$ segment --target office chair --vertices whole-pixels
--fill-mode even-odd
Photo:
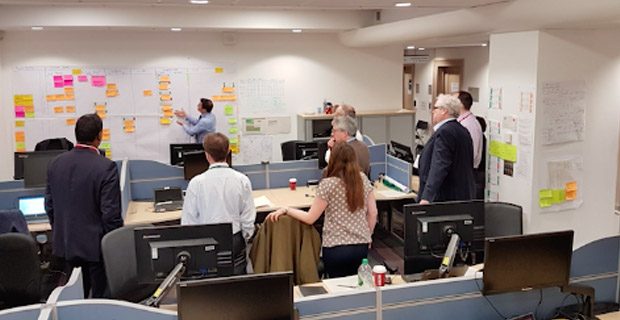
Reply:
[[[138,282],[137,265],[137,261],[135,253],[134,236],[134,229],[138,227],[151,226],[153,225],[131,225],[119,228],[110,232],[103,237],[101,245],[106,275],[110,291],[111,298],[135,302],[139,302],[151,295],[157,289],[157,285],[149,284],[145,285]]]
[[[74,144],[66,138],[62,137],[63,138],[54,138],[48,139],[38,142],[35,146],[35,151],[58,150],[73,150]]]
[[[28,235],[17,233],[8,233],[0,235],[0,257],[2,257],[0,264],[0,309],[21,306],[40,302],[41,298],[40,286],[41,278],[40,262],[37,252],[37,246],[33,238]]]
[[[522,207],[514,204],[501,202],[487,202],[484,204],[485,214],[485,237],[492,237],[516,235],[520,235],[523,233],[522,228]]]
[[[0,210],[0,234],[12,232],[16,232],[24,234],[29,235],[28,225],[23,215],[19,209],[11,209],[7,210]]]
[[[286,141],[281,143],[281,147],[282,157],[283,161],[287,161],[296,160],[296,147],[298,143],[302,142],[304,141],[298,140],[289,140],[291,141]]]

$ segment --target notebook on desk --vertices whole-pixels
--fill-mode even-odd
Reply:
[[[45,209],[45,197],[42,195],[38,195],[36,196],[32,196],[20,197],[18,200],[18,208],[22,213],[25,219],[29,223],[45,223],[49,221]]]
[[[154,212],[161,212],[182,210],[183,206],[183,196],[182,189],[177,187],[167,187],[163,188],[154,189]]]

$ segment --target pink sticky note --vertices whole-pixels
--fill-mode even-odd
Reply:
[[[73,86],[73,76],[71,75],[64,75],[63,78],[64,86]]]
[[[25,112],[25,107],[23,106],[15,106],[14,109],[15,107],[15,112]]]
[[[78,77],[78,81],[81,82],[87,82],[88,80],[88,76],[86,75],[79,75]]]
[[[56,88],[60,88],[64,87],[64,83],[65,84],[62,76],[53,76],[54,86]]]
[[[92,86],[97,87],[102,87],[106,85],[106,77],[104,76],[97,76],[93,75],[92,77],[91,75],[91,80]]]
[[[25,112],[23,111],[15,111],[15,118],[25,118]]]

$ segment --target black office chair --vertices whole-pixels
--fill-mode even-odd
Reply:
[[[152,225],[133,225],[122,227],[112,231],[105,235],[102,240],[102,252],[111,298],[135,302],[139,302],[148,297],[155,291],[158,285],[149,285],[140,284],[138,280],[137,267],[137,261],[135,253],[134,236],[134,229],[138,227],[150,226]]]
[[[487,202],[484,204],[485,208],[485,238],[503,236],[520,235],[523,233],[522,224],[522,207],[514,204],[501,202]]]
[[[37,246],[34,240],[31,236],[18,233],[8,233],[0,235],[0,309],[8,308],[32,304],[40,302],[41,298],[40,286],[41,278],[40,262],[37,252]]]
[[[0,210],[0,234],[12,232],[16,232],[24,234],[29,235],[28,225],[23,215],[19,209],[10,209],[6,210]]]
[[[302,142],[304,141],[298,140],[289,140],[291,141],[286,141],[281,143],[281,147],[282,157],[283,161],[287,161],[296,160],[296,147],[298,143]]]
[[[74,144],[66,138],[62,137],[63,138],[54,138],[48,139],[38,142],[35,146],[35,151],[59,150],[73,150]]]

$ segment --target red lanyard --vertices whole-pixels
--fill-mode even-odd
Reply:
[[[80,144],[76,144],[75,147],[81,149],[90,149],[98,154],[99,154],[99,149],[98,149],[95,147],[90,145]]]
[[[460,123],[465,120],[470,116],[473,114],[471,112],[467,114],[468,115],[463,118],[457,121]]]

